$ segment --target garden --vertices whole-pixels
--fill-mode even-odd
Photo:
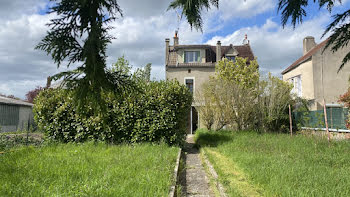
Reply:
[[[345,140],[339,141],[329,140],[323,136],[317,135],[307,131],[299,132],[301,126],[295,123],[290,127],[290,119],[295,119],[289,115],[290,110],[300,113],[308,113],[308,102],[290,93],[292,88],[290,84],[270,75],[266,78],[259,76],[258,65],[255,60],[248,63],[246,59],[236,58],[236,62],[226,60],[220,61],[217,66],[215,75],[203,85],[203,90],[196,102],[207,104],[200,107],[199,112],[202,119],[202,124],[207,128],[196,131],[195,138],[196,145],[200,148],[201,159],[208,159],[210,165],[204,162],[208,169],[211,164],[218,175],[216,181],[216,175],[212,175],[211,179],[213,183],[217,181],[223,185],[225,192],[228,196],[350,196],[350,190],[348,190],[350,170],[349,164],[350,142]],[[348,107],[349,98],[346,94],[340,98]],[[214,191],[221,186],[212,187]]]
[[[290,108],[301,113],[307,112],[307,103],[291,94],[292,85],[270,74],[266,77],[260,76],[258,62],[237,57],[234,62],[224,59],[216,64],[215,75],[203,84],[197,98],[193,98],[192,94],[187,87],[174,80],[154,81],[150,79],[151,64],[133,71],[127,60],[122,57],[111,67],[106,66],[106,50],[113,37],[108,34],[109,22],[115,20],[122,13],[116,1],[105,0],[98,3],[74,2],[64,0],[49,9],[60,16],[47,25],[51,28],[36,48],[44,51],[51,56],[58,67],[67,62],[67,67],[80,63],[75,69],[59,73],[51,78],[62,82],[58,88],[43,88],[34,100],[33,112],[37,130],[36,133],[6,133],[0,135],[0,196],[167,196],[175,183],[174,170],[180,149],[185,143],[188,117],[192,102],[200,104],[198,109],[202,123],[207,128],[196,132],[195,140],[201,151],[201,156],[209,158],[228,196],[349,196],[350,172],[350,143],[346,141],[328,141],[321,137],[298,135],[290,136],[290,118],[288,114]]]
[[[96,143],[91,142],[79,144],[73,143],[64,144],[56,143],[40,147],[26,146],[15,149],[10,149],[9,152],[0,155],[0,196],[116,196],[168,196],[170,185],[173,185],[173,173],[179,149],[175,147],[170,147],[165,144],[160,144],[110,145],[103,143]]]
[[[195,138],[197,145],[201,147],[201,154],[206,156],[213,166],[219,176],[219,182],[222,183],[228,196],[349,196],[350,194],[348,187],[350,183],[350,160],[349,156],[350,152],[350,143],[347,141],[333,141],[330,145],[326,138],[300,135],[292,136],[280,133],[260,133],[249,131],[212,131],[202,130],[197,132]]]
[[[1,133],[0,140],[0,196],[55,196],[59,195],[68,196],[124,196],[165,196],[169,194],[171,186],[175,184],[174,172],[180,148],[183,144],[186,136],[186,123],[184,118],[187,114],[192,100],[192,95],[186,87],[175,81],[150,81],[147,69],[140,69],[131,74],[129,63],[123,58],[119,58],[118,62],[111,68],[111,72],[123,72],[127,74],[131,89],[120,94],[110,91],[103,92],[101,98],[105,108],[96,113],[92,102],[84,103],[84,108],[79,108],[74,98],[74,91],[65,88],[49,89],[43,89],[35,99],[33,112],[37,128],[36,132],[25,132]]]

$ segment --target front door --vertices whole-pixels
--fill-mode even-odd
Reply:
[[[198,113],[195,107],[191,107],[191,130],[192,132],[190,133],[195,134],[195,132],[198,128]]]

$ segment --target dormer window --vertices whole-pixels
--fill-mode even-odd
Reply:
[[[226,56],[226,58],[230,61],[236,62],[235,61],[235,57],[237,56]]]
[[[185,51],[184,54],[184,61],[185,63],[189,63],[200,62],[200,51]]]

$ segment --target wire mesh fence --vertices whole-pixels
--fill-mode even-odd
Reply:
[[[293,121],[298,128],[302,127],[317,128],[325,128],[324,110],[316,110],[316,111],[300,112],[293,112]],[[326,108],[328,125],[330,129],[347,129],[346,126],[346,122],[349,111],[350,110],[346,108],[336,107],[328,107],[330,108]]]

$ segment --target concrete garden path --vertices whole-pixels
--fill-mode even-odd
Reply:
[[[185,169],[181,172],[180,177],[180,182],[182,189],[182,196],[205,197],[211,197],[215,195],[210,189],[209,184],[209,180],[207,176],[201,160],[199,155],[199,151],[194,145],[193,135],[188,135],[187,138],[185,147],[183,149],[183,160],[185,164]]]

